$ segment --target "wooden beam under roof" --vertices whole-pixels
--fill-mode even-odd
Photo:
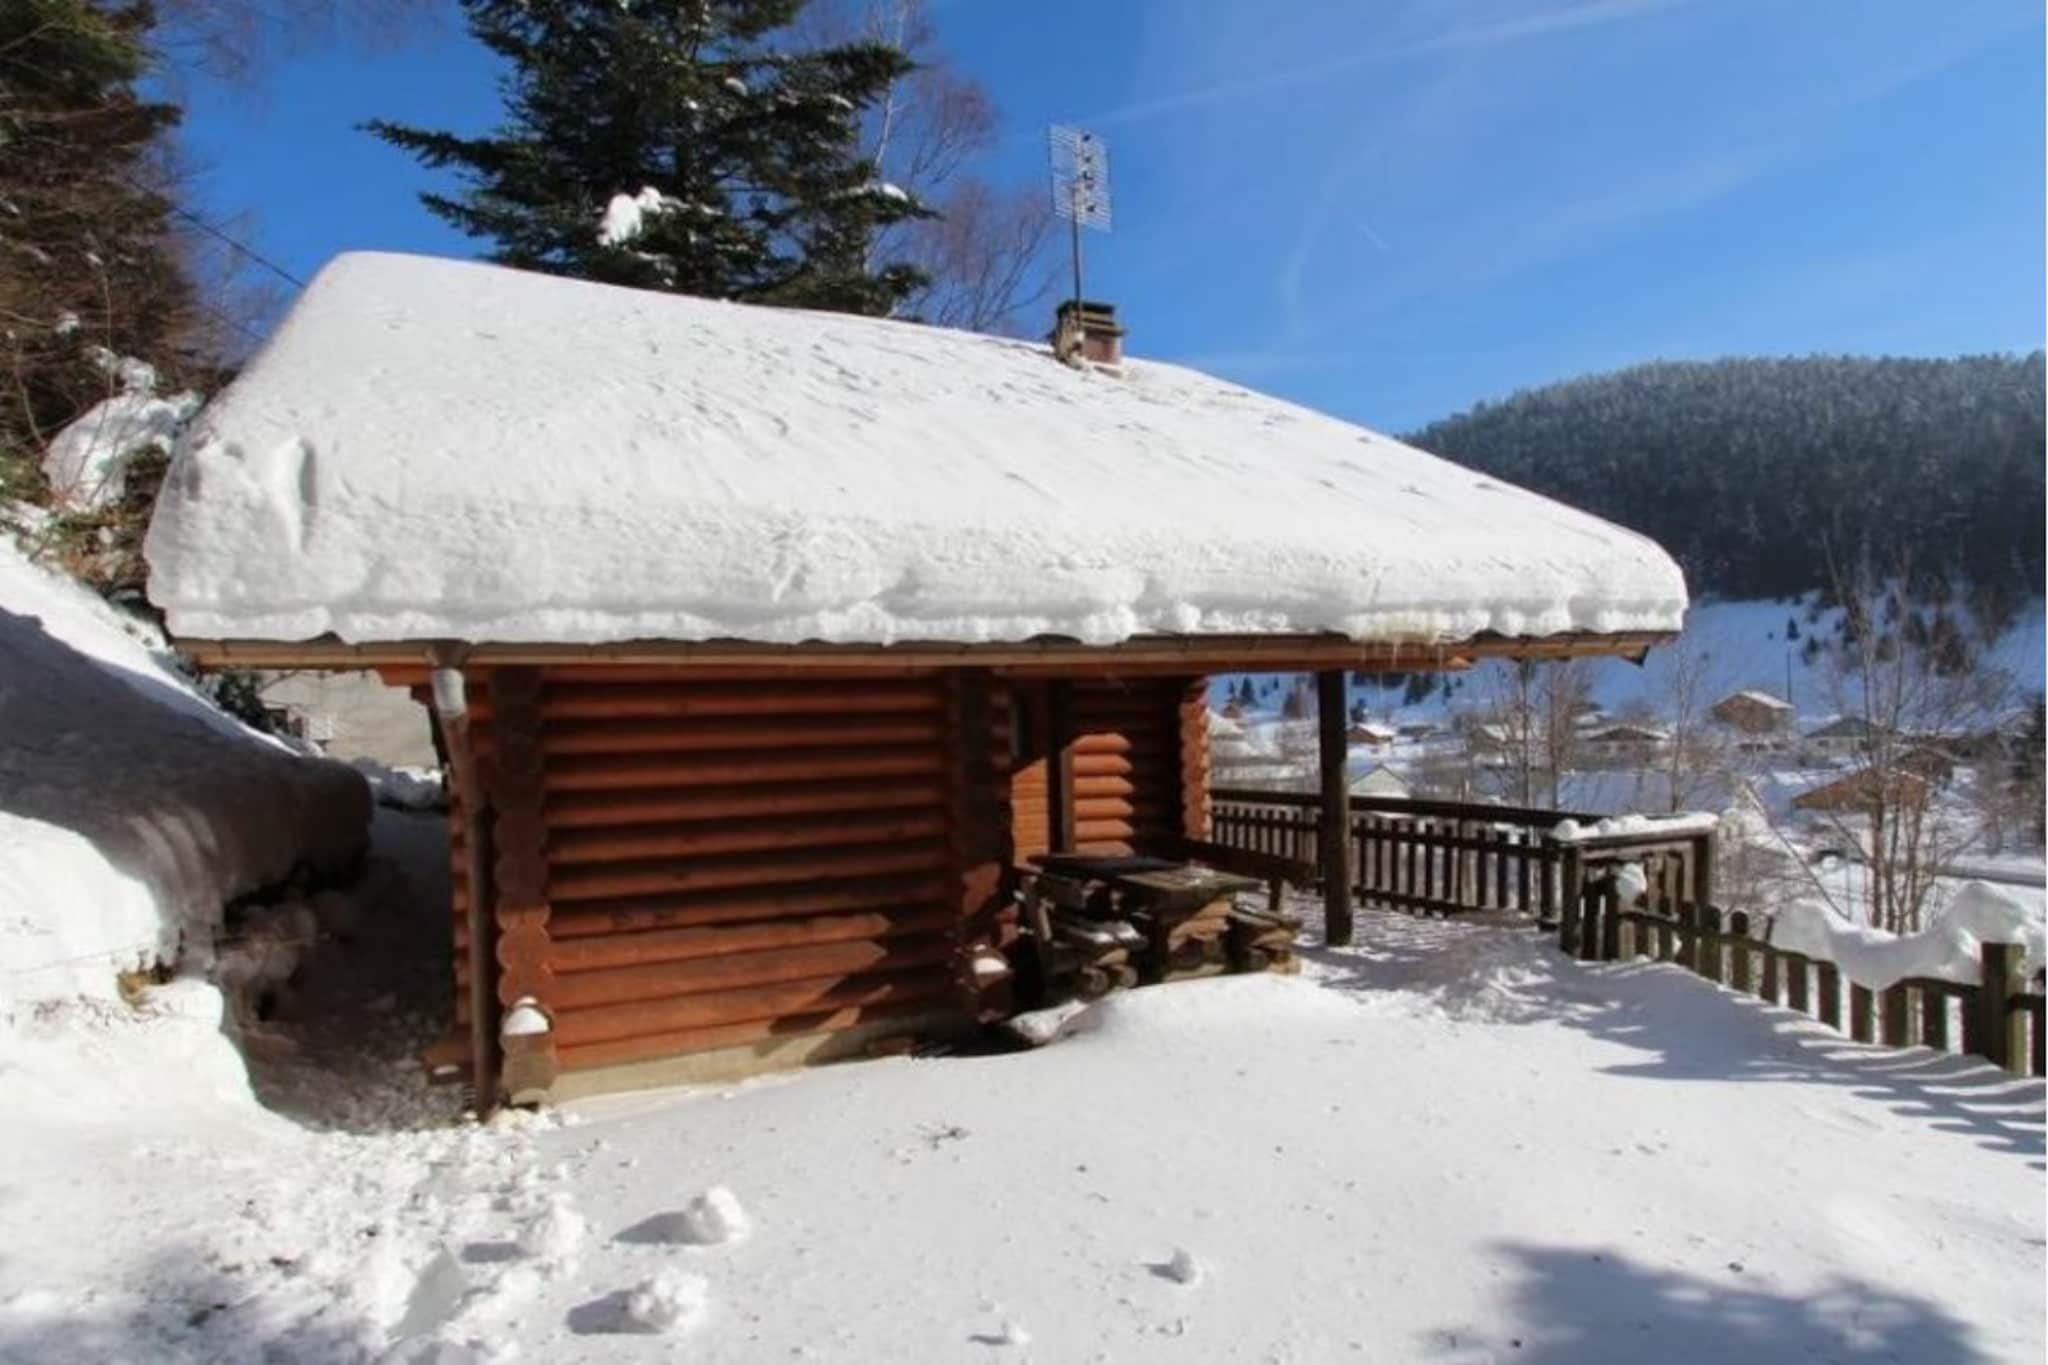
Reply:
[[[1112,645],[1089,645],[1066,639],[979,643],[911,642],[890,645],[825,643],[765,644],[734,640],[595,643],[456,643],[443,640],[348,642],[331,636],[302,641],[177,638],[174,646],[201,667],[352,670],[391,669],[457,656],[466,667],[566,664],[612,664],[739,668],[806,673],[816,669],[913,670],[961,666],[993,668],[1019,677],[1069,675],[1093,670],[1125,676],[1236,672],[1312,672],[1335,668],[1374,672],[1448,671],[1466,668],[1481,657],[1550,658],[1617,656],[1639,661],[1648,650],[1676,638],[1671,632],[1573,632],[1539,637],[1482,636],[1458,642],[1360,641],[1333,634],[1137,636]]]

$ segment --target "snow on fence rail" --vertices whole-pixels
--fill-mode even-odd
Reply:
[[[1858,1041],[1974,1054],[2008,1070],[2042,1076],[2048,1051],[2043,1042],[2044,1004],[2040,966],[2019,943],[1978,942],[1975,969],[1966,980],[1955,979],[1954,952],[1945,953],[1944,974],[1904,976],[1877,988],[1852,979],[1852,967],[1769,941],[1765,922],[1741,912],[1726,913],[1709,904],[1682,902],[1675,910],[1626,908],[1620,875],[1610,875],[1589,886],[1585,898],[1559,921],[1559,943],[1564,951],[1586,961],[1645,959],[1675,963],[1727,988],[1812,1017]]]

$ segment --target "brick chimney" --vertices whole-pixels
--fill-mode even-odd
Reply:
[[[1116,369],[1123,359],[1122,345],[1125,329],[1117,323],[1114,305],[1100,301],[1067,299],[1058,304],[1052,341],[1055,355],[1064,362],[1077,366],[1084,362],[1100,368]]]

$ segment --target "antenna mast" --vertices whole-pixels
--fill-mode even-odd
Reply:
[[[1111,210],[1108,147],[1098,135],[1076,128],[1054,125],[1049,131],[1054,213],[1069,221],[1073,279],[1073,304],[1078,313],[1083,297],[1083,256],[1081,230],[1084,226],[1105,232],[1111,231]]]

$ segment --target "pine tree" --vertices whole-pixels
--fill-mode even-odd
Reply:
[[[134,355],[168,371],[180,369],[192,322],[193,296],[171,237],[169,200],[157,189],[160,140],[179,118],[175,106],[141,99],[135,88],[150,64],[146,40],[153,18],[149,4],[98,4],[85,0],[7,0],[0,4],[0,214],[4,214],[5,251],[0,251],[0,362],[10,375],[10,399],[0,406],[0,497],[35,497],[42,492],[37,462],[48,439],[115,388],[108,357]]]
[[[790,46],[787,30],[806,0],[462,0],[471,33],[511,66],[503,86],[508,122],[494,134],[472,138],[378,121],[367,129],[433,168],[453,167],[465,186],[461,195],[422,194],[429,209],[466,233],[492,242],[491,259],[512,266],[643,288],[763,303],[885,315],[922,281],[914,267],[868,261],[877,231],[928,212],[913,197],[878,180],[859,150],[859,116],[911,63],[885,42],[861,41],[803,51]]]

